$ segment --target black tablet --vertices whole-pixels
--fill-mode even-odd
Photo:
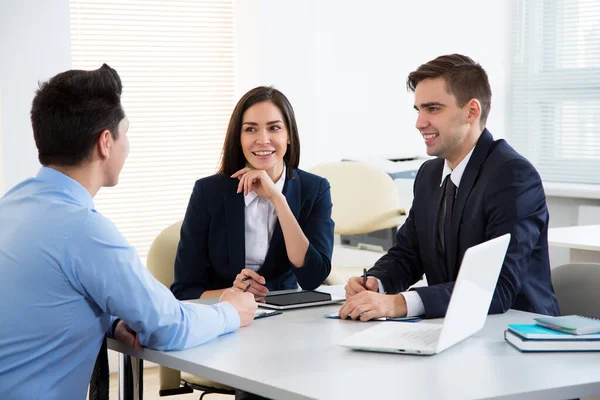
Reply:
[[[317,291],[305,290],[307,291],[302,291],[287,293],[275,294],[268,294],[264,299],[264,303],[259,303],[260,306],[269,308],[280,309],[284,309],[304,307],[315,305],[329,304],[341,301],[344,299],[333,299],[331,294]]]

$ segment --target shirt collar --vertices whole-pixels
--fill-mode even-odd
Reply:
[[[52,168],[43,166],[39,171],[35,178],[48,183],[58,188],[63,192],[71,196],[76,200],[89,209],[94,209],[93,198],[87,189],[77,181],[63,173]]]
[[[283,170],[281,175],[279,179],[275,184],[276,189],[280,192],[282,192],[284,186],[286,174],[286,166],[284,162]],[[250,205],[257,196],[257,195],[254,191],[250,191],[244,198],[245,204],[246,206]]]
[[[443,184],[445,177],[450,174],[450,178],[456,187],[458,188],[463,175],[467,165],[471,157],[474,150],[474,146],[473,148],[464,158],[453,171],[450,167],[447,160],[445,160],[440,184],[440,188]]]

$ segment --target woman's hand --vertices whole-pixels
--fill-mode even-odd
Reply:
[[[253,190],[259,196],[268,200],[272,200],[273,197],[281,193],[276,187],[274,183],[265,170],[260,170],[247,167],[238,171],[231,176],[233,178],[238,178],[239,181],[237,193],[243,192],[244,196]]]
[[[264,286],[266,282],[265,278],[260,275],[254,271],[250,269],[245,268],[237,275],[235,280],[233,284],[234,289],[244,290],[248,287],[246,291],[253,294],[257,298],[261,298],[265,297],[269,290]]]

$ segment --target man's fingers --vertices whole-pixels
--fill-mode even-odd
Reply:
[[[138,350],[142,350],[142,347],[139,341],[139,335],[136,333],[134,336],[134,343],[133,347]]]
[[[372,291],[377,292],[379,291],[379,287],[377,279],[373,277],[368,277],[367,280],[366,285],[368,290]]]
[[[362,304],[356,304],[354,308],[352,310],[350,314],[350,318],[354,320],[356,320],[360,319],[361,315],[371,308],[370,307],[369,305],[364,303],[360,303]]]
[[[375,318],[376,314],[374,310],[369,310],[371,311],[364,311],[360,313],[359,318],[362,321],[368,321],[374,318]]]
[[[361,282],[359,282],[360,278],[356,277],[352,277],[348,282],[348,286],[351,291],[355,293],[354,294],[367,290],[363,287]]]

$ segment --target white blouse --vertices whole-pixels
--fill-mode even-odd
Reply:
[[[245,205],[245,267],[254,271],[258,271],[264,262],[275,227],[277,219],[275,208],[270,201],[257,195],[253,190],[244,197]],[[286,169],[285,164],[280,178],[275,184],[277,191],[282,192],[285,183]]]

